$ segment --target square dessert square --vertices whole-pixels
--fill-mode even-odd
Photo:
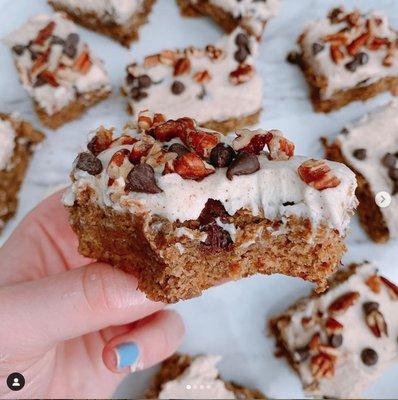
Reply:
[[[87,28],[109,36],[123,45],[129,47],[131,42],[139,39],[139,28],[146,23],[155,0],[113,0],[103,1],[81,0],[77,2],[74,0],[48,0],[49,4],[57,11],[65,12],[73,21]]]
[[[203,48],[190,47],[178,50],[165,50],[157,54],[147,56],[141,64],[133,63],[127,67],[127,75],[121,92],[128,98],[128,110],[132,113],[146,109],[162,113],[174,119],[190,115],[202,126],[219,131],[226,132],[257,123],[262,106],[262,80],[254,65],[258,44],[254,38],[238,29],[231,34],[222,37],[216,45],[209,45]]]
[[[397,343],[398,329],[397,311],[398,303],[398,286],[378,274],[376,267],[368,262],[360,265],[353,265],[345,271],[338,272],[331,282],[331,288],[324,294],[311,296],[300,300],[286,311],[271,321],[271,327],[278,345],[300,377],[307,395],[328,398],[361,398],[363,391],[376,381],[378,377],[398,360],[398,347]]]
[[[18,202],[18,194],[24,178],[32,154],[36,145],[44,139],[44,135],[40,132],[34,129],[31,124],[21,120],[16,116],[0,113],[0,233],[8,219],[13,217],[16,211]]]
[[[147,392],[145,397],[148,399],[256,399],[265,399],[265,397],[260,391],[242,386],[233,382],[226,381],[220,378],[217,364],[222,358],[218,356],[208,355],[201,355],[194,357],[184,354],[175,354],[163,362],[160,370],[154,378],[151,387]]]
[[[89,47],[80,37],[76,31],[76,25],[59,12],[51,16],[41,14],[31,18],[21,27],[7,36],[4,40],[11,50],[21,83],[32,99],[37,113],[42,123],[51,128],[55,129],[65,123],[77,118],[87,109],[110,95],[109,79],[101,61],[93,55]]]
[[[318,290],[324,290],[327,277],[335,271],[345,250],[344,237],[357,201],[355,195],[356,181],[354,173],[343,164],[294,155],[294,144],[283,137],[281,131],[273,131],[243,129],[228,137],[217,132],[202,128],[189,117],[168,121],[164,115],[145,112],[139,115],[137,126],[128,126],[120,137],[113,137],[113,131],[102,127],[92,134],[86,151],[78,155],[71,173],[72,185],[65,194],[64,203],[69,207],[71,224],[79,239],[79,251],[85,256],[107,262],[135,275],[140,289],[151,299],[170,303],[200,295],[202,291],[226,279],[238,279],[258,273],[266,274],[279,273],[302,278],[319,284]]]
[[[345,128],[332,144],[326,146],[326,157],[332,160],[343,162],[356,173],[358,183],[357,194],[359,201],[358,213],[362,225],[370,238],[376,242],[385,242],[392,238],[398,237],[398,102],[394,101],[365,116],[361,121]],[[387,202],[385,207],[377,205],[375,196],[383,191]]]
[[[268,21],[277,14],[281,0],[267,0],[263,1],[253,0],[230,0],[226,1],[222,0],[177,0],[182,15],[191,17],[202,14],[210,17],[228,33],[239,27],[245,30],[248,34],[260,39],[263,33],[265,27]]]
[[[389,91],[395,95],[398,90],[398,38],[397,31],[390,27],[386,16],[378,11],[362,14],[357,10],[348,13],[341,8],[336,8],[329,13],[328,17],[310,23],[300,37],[298,41],[301,51],[299,62],[310,88],[311,98],[315,112],[329,112],[340,108],[353,101],[364,101],[382,92]]]

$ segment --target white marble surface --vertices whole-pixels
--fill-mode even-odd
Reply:
[[[220,368],[223,376],[243,384],[257,387],[269,396],[283,398],[299,398],[303,396],[299,380],[284,361],[273,357],[273,341],[264,335],[266,318],[282,310],[299,297],[309,292],[311,286],[297,279],[279,276],[257,276],[211,289],[199,298],[184,302],[175,306],[185,319],[187,333],[181,350],[191,353],[211,353],[224,355]],[[221,32],[212,22],[204,18],[191,20],[180,18],[173,0],[158,0],[149,24],[141,30],[141,40],[128,50],[100,35],[81,29],[81,34],[104,60],[111,76],[114,93],[112,97],[87,113],[83,118],[67,125],[55,132],[47,130],[47,139],[36,153],[22,190],[18,215],[8,226],[0,239],[0,245],[27,212],[55,187],[67,183],[71,162],[84,142],[87,132],[101,124],[108,126],[121,126],[128,120],[124,100],[117,94],[124,75],[124,67],[133,57],[139,59],[148,53],[169,47],[206,44],[218,38]],[[284,62],[286,53],[294,46],[297,37],[306,21],[324,15],[329,8],[335,5],[334,0],[282,0],[281,12],[267,27],[258,65],[264,79],[264,110],[260,125],[265,128],[279,128],[297,144],[297,153],[321,156],[320,136],[333,137],[344,125],[379,105],[388,101],[390,95],[382,95],[364,104],[357,103],[328,115],[314,114],[307,98],[307,88],[299,69]],[[346,262],[367,259],[377,262],[383,274],[398,282],[398,241],[376,246],[367,239],[354,219],[348,240],[349,250],[345,258]],[[28,98],[19,83],[8,50],[0,45],[0,110],[5,112],[18,111],[25,118],[40,126]],[[4,35],[36,13],[50,11],[44,0],[0,0],[0,37]],[[398,365],[383,376],[365,395],[369,397],[398,398]],[[398,0],[344,0],[346,7],[356,5],[365,10],[378,8],[387,11],[393,25],[398,28]],[[145,371],[125,380],[114,396],[140,397],[153,371]]]

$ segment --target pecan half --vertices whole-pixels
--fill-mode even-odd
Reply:
[[[328,335],[339,333],[341,333],[343,326],[340,322],[335,319],[331,317],[329,317],[326,321],[325,325],[326,331]]]
[[[185,57],[184,57],[177,59],[177,60],[174,65],[174,76],[177,76],[189,73],[191,68],[191,63],[189,59]]]
[[[186,153],[173,161],[174,171],[178,174],[185,179],[200,180],[215,172],[214,167],[202,160],[197,154],[193,153]]]
[[[387,325],[383,315],[378,308],[380,304],[373,302],[367,302],[369,303],[364,303],[363,307],[365,314],[365,319],[368,326],[374,335],[379,338],[383,335],[388,336]]]
[[[180,137],[184,144],[197,153],[201,158],[209,159],[211,151],[220,141],[219,135],[203,131],[189,129]]]
[[[382,276],[380,278],[382,283],[384,284],[387,289],[389,293],[391,298],[394,300],[398,300],[398,286],[393,283],[386,278]]]
[[[358,292],[352,291],[353,292],[348,292],[340,296],[331,303],[328,308],[329,313],[336,315],[336,314],[340,314],[344,312],[350,307],[355,304],[355,303],[359,298],[360,294]]]
[[[361,48],[362,47],[366,44],[370,36],[370,32],[365,32],[356,38],[346,47],[349,54],[353,56],[357,54]]]

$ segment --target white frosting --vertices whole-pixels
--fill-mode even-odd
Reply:
[[[122,148],[132,149],[126,145],[110,148],[97,155],[104,167],[101,174],[93,176],[84,171],[75,168],[73,172],[73,183],[65,199],[66,204],[73,205],[76,194],[88,187],[95,191],[98,204],[113,208],[118,211],[128,211],[132,213],[148,213],[164,217],[171,221],[179,221],[196,220],[199,216],[209,198],[220,200],[228,213],[233,216],[239,209],[248,209],[255,215],[260,215],[270,219],[284,219],[290,216],[309,218],[314,225],[323,224],[338,231],[341,235],[345,234],[352,213],[357,204],[355,195],[356,181],[354,173],[343,164],[325,161],[340,182],[338,186],[320,191],[315,189],[302,181],[297,172],[298,167],[309,158],[297,156],[285,161],[270,161],[264,153],[259,156],[261,168],[256,172],[248,175],[234,176],[232,180],[226,179],[226,168],[217,168],[215,172],[200,181],[185,179],[175,173],[163,175],[156,171],[156,183],[163,191],[157,194],[130,192],[125,194],[123,177],[119,177],[117,186],[108,187],[108,175],[106,168],[113,154]],[[294,205],[282,205],[287,202],[294,202]],[[223,137],[223,141],[231,140]]]
[[[84,51],[88,52],[91,61],[91,65],[87,72],[81,72],[73,68],[74,61],[63,54],[63,46],[58,44],[49,45],[50,54],[43,69],[52,72],[60,86],[54,87],[49,84],[35,87],[30,78],[32,74],[32,68],[35,62],[26,48],[20,56],[12,52],[23,86],[38,104],[49,115],[53,115],[78,97],[92,91],[99,90],[110,91],[109,79],[103,67],[102,62],[91,53],[86,44],[80,38],[77,48],[75,59]],[[52,35],[65,39],[71,33],[77,33],[76,25],[59,13],[49,16],[41,14],[31,18],[22,26],[4,38],[4,42],[11,48],[16,45],[26,46],[37,37],[38,32],[53,20],[56,24]],[[39,52],[44,50],[40,46],[36,46],[35,51]]]
[[[346,135],[342,134],[338,136],[338,141],[341,145],[342,152],[345,158],[353,168],[363,175],[368,183],[374,195],[380,191],[393,192],[393,182],[388,175],[388,169],[382,163],[382,159],[386,153],[396,153],[398,150],[398,102],[394,101],[366,116],[358,123],[348,128],[349,133]],[[391,203],[388,207],[380,208],[389,231],[390,237],[398,237],[398,194],[391,195]],[[357,148],[366,149],[366,158],[363,160],[359,160],[352,155]]]
[[[393,65],[388,67],[383,66],[383,59],[386,54],[386,49],[383,47],[376,51],[371,51],[364,47],[360,49],[369,56],[368,62],[364,65],[358,67],[355,72],[349,71],[344,65],[354,59],[347,52],[344,46],[339,47],[344,53],[344,59],[337,64],[333,62],[330,56],[330,42],[326,43],[321,39],[327,35],[334,34],[347,27],[345,22],[334,24],[327,17],[310,23],[306,28],[303,35],[302,46],[305,62],[309,64],[318,76],[324,76],[327,80],[327,85],[321,92],[321,97],[324,99],[331,97],[335,92],[350,89],[363,82],[367,85],[387,76],[398,76],[398,50],[394,54]],[[397,33],[389,27],[387,17],[379,12],[373,12],[361,17],[361,28],[354,28],[346,32],[349,38],[348,43],[359,36],[364,31],[366,18],[379,18],[383,22],[374,28],[374,35],[378,37],[391,39],[392,41],[397,39]],[[325,45],[324,49],[317,54],[313,56],[312,46],[315,42]]]
[[[237,47],[235,43],[235,37],[242,30],[238,29],[233,33],[224,37],[215,45],[224,51],[224,57],[220,60],[214,61],[204,54],[200,56],[190,56],[191,66],[191,73],[173,77],[173,67],[162,64],[149,68],[145,68],[141,65],[137,67],[137,74],[148,74],[154,82],[162,82],[153,85],[144,91],[149,95],[140,101],[136,101],[130,98],[130,104],[135,111],[147,109],[162,113],[173,119],[188,115],[200,123],[204,123],[212,120],[217,121],[222,121],[232,118],[240,118],[253,114],[262,108],[262,79],[256,71],[251,79],[242,84],[236,85],[229,82],[229,74],[237,68],[239,64],[234,58]],[[198,98],[202,92],[202,85],[194,81],[193,76],[196,72],[206,70],[211,74],[211,79],[203,85],[206,91],[206,96],[202,99]],[[246,64],[253,65],[257,50],[257,42],[251,37],[250,42],[252,53],[245,61]],[[171,85],[176,79],[185,85],[185,90],[179,95],[172,94]],[[123,89],[129,94],[129,86],[125,84]]]
[[[385,286],[382,283],[380,293],[374,293],[364,282],[375,273],[376,269],[372,264],[364,264],[348,280],[330,290],[320,297],[306,299],[301,302],[298,310],[293,308],[285,314],[291,316],[291,322],[282,330],[281,335],[292,355],[295,349],[305,347],[316,332],[321,332],[321,339],[324,344],[326,333],[324,327],[318,323],[302,328],[302,317],[310,317],[316,314],[318,310],[326,315],[328,306],[338,297],[350,291],[357,291],[360,295],[359,299],[349,308],[334,318],[343,325],[342,333],[343,341],[341,347],[335,348],[337,360],[333,377],[318,380],[319,388],[314,390],[308,389],[308,393],[312,395],[320,395],[332,398],[361,398],[361,394],[365,388],[369,386],[390,366],[398,361],[398,347],[397,343],[398,329],[397,311],[398,301],[391,298]],[[387,324],[388,335],[377,338],[366,324],[363,304],[370,301],[377,302]],[[298,367],[304,386],[309,385],[314,381],[310,368],[310,357],[306,360],[301,362]],[[361,359],[361,351],[366,348],[371,348],[378,353],[378,362],[372,366],[366,366]]]
[[[240,26],[248,26],[253,33],[257,36],[261,36],[265,24],[268,20],[276,15],[278,11],[280,3],[280,0],[266,0],[262,1],[250,0],[209,0],[209,2],[229,13],[235,18],[241,18]],[[200,2],[202,0],[191,0],[192,4]]]
[[[226,388],[224,382],[218,378],[219,373],[215,365],[220,361],[221,357],[215,356],[207,355],[205,356],[199,356],[195,357],[189,367],[176,379],[163,384],[162,389],[159,394],[159,399],[235,399],[234,393]]]
[[[7,168],[7,166],[11,159],[15,145],[15,138],[16,136],[15,131],[10,121],[6,120],[0,119],[0,170],[3,170]]]
[[[81,12],[95,13],[98,17],[107,21],[115,22],[117,24],[122,25],[128,21],[136,12],[141,10],[143,4],[143,0],[52,0],[53,4],[65,7],[71,10],[76,9],[83,11]]]

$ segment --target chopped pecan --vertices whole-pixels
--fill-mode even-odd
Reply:
[[[326,320],[325,327],[326,331],[328,335],[329,335],[342,332],[343,326],[340,322],[335,319],[331,317],[330,317]]]
[[[114,139],[111,143],[109,147],[116,147],[126,145],[132,145],[138,141],[138,140],[128,135],[123,135],[118,138]]]
[[[328,309],[329,313],[335,315],[343,313],[357,301],[360,295],[359,293],[355,291],[351,291],[344,294],[335,299],[329,306]]]
[[[203,84],[211,80],[211,76],[209,72],[206,70],[202,70],[197,72],[196,72],[193,77],[193,78],[197,83],[202,84]]]
[[[249,64],[241,64],[233,71],[229,74],[229,79],[232,84],[237,85],[242,84],[247,82],[251,79],[254,74],[255,71],[253,66]]]
[[[74,69],[75,69],[83,74],[87,73],[91,67],[92,63],[89,53],[87,51],[83,51],[77,58],[74,63]]]
[[[393,283],[386,278],[382,276],[380,278],[382,283],[384,284],[387,289],[389,293],[391,298],[394,300],[398,300],[398,286]]]
[[[154,144],[153,142],[149,141],[140,140],[135,143],[134,143],[132,148],[130,152],[129,159],[131,163],[136,164],[142,163],[141,162],[143,157],[146,157],[149,153]]]
[[[375,51],[377,51],[380,47],[384,46],[388,46],[390,44],[390,40],[388,38],[376,37],[374,39],[367,44],[368,49]]]
[[[365,283],[373,292],[377,294],[380,293],[381,287],[381,281],[379,276],[375,274],[375,275],[370,276],[365,282]]]
[[[302,163],[298,168],[298,172],[300,177],[304,182],[318,190],[323,190],[329,188],[334,188],[340,184],[340,180],[334,176],[330,168],[324,160],[317,160],[311,159]]]
[[[342,31],[343,32],[338,32],[334,34],[330,34],[323,37],[322,40],[325,42],[330,42],[335,45],[343,45],[347,44],[348,38],[346,32]]]
[[[200,180],[211,174],[213,174],[215,171],[214,167],[202,160],[197,154],[193,153],[186,153],[173,161],[174,171],[180,175],[181,177],[185,179]]]
[[[55,26],[55,22],[53,21],[51,21],[43,28],[39,31],[36,37],[33,41],[33,43],[39,45],[43,45],[46,40],[51,36],[54,30]]]
[[[312,337],[308,345],[311,352],[316,352],[321,344],[321,339],[319,331],[312,336]]]
[[[354,11],[348,14],[347,13],[346,20],[351,26],[357,26],[359,22],[361,15],[361,14],[358,10],[354,10]]]
[[[50,53],[51,52],[47,51],[38,56],[35,60],[31,68],[31,71],[32,75],[38,75],[42,72],[47,69],[49,55]]]
[[[269,151],[269,158],[272,160],[287,160],[291,158],[294,154],[295,145],[290,141],[283,137],[282,133],[277,130],[273,130],[268,132],[268,133],[272,134],[272,138],[267,144]]]
[[[163,50],[158,56],[160,63],[165,64],[163,65],[173,66],[178,56],[178,55],[175,51],[169,50]]]
[[[208,45],[205,50],[207,55],[211,60],[215,61],[220,60],[223,56],[224,55],[223,50],[214,46],[215,45]]]
[[[177,60],[174,65],[174,76],[177,76],[189,73],[191,68],[191,63],[189,59],[190,58],[183,57],[178,59]]]
[[[324,353],[320,353],[315,355],[311,358],[310,365],[312,374],[316,379],[329,378],[333,377],[335,370],[335,363],[336,357],[329,354]]]
[[[156,126],[166,121],[166,119],[164,115],[160,113],[155,113],[153,114],[147,110],[143,110],[138,114],[138,118],[137,120],[138,126],[141,130],[146,131],[151,128]]]
[[[120,149],[113,154],[109,162],[107,167],[107,171],[109,178],[114,179],[121,177],[126,178],[128,173],[131,169],[131,164],[129,161],[129,155],[130,153],[128,149]]]
[[[387,54],[383,59],[382,64],[384,65],[382,66],[391,67],[393,65],[394,61],[394,56],[391,54]]]
[[[314,324],[314,318],[312,317],[302,317],[301,321],[301,325],[302,325],[304,329],[306,329]]]
[[[195,129],[195,122],[191,119],[186,117],[184,118],[180,118],[176,120],[170,120],[151,127],[147,132],[147,134],[152,136],[159,141],[166,142],[178,137],[183,138],[187,130],[191,129]]]
[[[95,133],[95,134],[92,138],[87,145],[87,149],[96,156],[102,152],[103,151],[109,148],[113,140],[113,130],[111,129],[107,129],[102,126],[99,127]]]
[[[379,307],[378,303],[373,302],[369,302],[364,304],[363,308],[365,313],[365,319],[368,326],[374,335],[379,338],[383,335],[388,336],[387,325],[383,315],[378,308]]]
[[[159,56],[158,54],[154,54],[152,55],[147,56],[144,58],[144,62],[143,64],[145,68],[148,68],[153,67],[159,64],[160,60],[159,61]]]
[[[351,43],[346,46],[348,53],[352,56],[356,55],[359,51],[367,42],[370,36],[370,32],[365,32],[354,39]]]
[[[237,136],[232,143],[233,150],[243,152],[259,155],[261,151],[263,151],[265,145],[269,143],[273,136],[269,131],[265,131],[260,129],[253,131],[246,129],[241,129],[236,132]]]
[[[334,63],[337,64],[344,58],[344,54],[340,48],[339,45],[332,44],[330,47],[330,55]]]
[[[54,73],[48,70],[45,71],[44,71],[38,76],[38,80],[42,80],[44,82],[48,83],[50,86],[57,87],[59,86],[59,84],[56,77]]]
[[[207,159],[210,157],[211,150],[220,142],[220,137],[216,134],[198,130],[188,129],[180,137],[184,144],[194,151],[201,157]]]

